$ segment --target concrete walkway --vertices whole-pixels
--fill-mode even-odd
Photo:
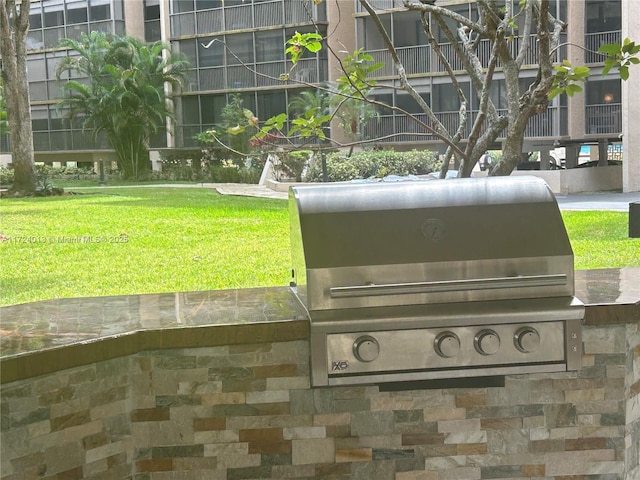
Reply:
[[[640,202],[640,192],[634,193],[607,193],[577,194],[557,194],[556,198],[561,210],[604,210],[628,212],[630,202]],[[203,188],[212,188],[224,195],[246,196],[279,199],[288,199],[288,192],[276,191],[264,185],[219,183],[199,183],[195,184],[136,185],[135,188],[144,187]],[[127,188],[121,186],[113,187],[106,186],[102,187],[84,187],[87,188]]]
[[[559,205],[562,210],[604,210],[628,212],[630,203],[635,202],[640,202],[640,192],[636,193],[609,193],[575,194],[570,195],[562,194],[555,195]],[[257,185],[225,184],[226,185],[212,184],[202,184],[206,186],[209,185],[214,188],[220,193],[226,195],[237,195],[252,196],[284,199],[288,196],[286,192],[277,192],[265,186]]]

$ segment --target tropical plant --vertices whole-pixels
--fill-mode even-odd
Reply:
[[[149,156],[148,149],[150,140],[165,124],[167,117],[173,118],[172,108],[164,89],[168,86],[172,89],[179,87],[186,74],[187,62],[170,50],[168,46],[160,42],[146,44],[135,38],[113,36],[104,32],[94,31],[88,35],[83,34],[79,40],[67,39],[60,40],[60,47],[76,51],[61,62],[57,71],[58,79],[63,72],[73,72],[75,77],[82,76],[87,79],[69,80],[62,86],[66,95],[58,106],[71,118],[80,119],[84,128],[91,129],[96,138],[104,134],[116,152],[118,159],[118,166],[124,178],[141,178],[149,168]]]

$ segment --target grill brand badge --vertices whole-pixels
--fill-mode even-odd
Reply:
[[[348,370],[349,366],[349,362],[347,360],[344,360],[340,361],[332,361],[332,371],[343,371]]]
[[[442,220],[434,218],[426,220],[422,225],[421,229],[423,234],[429,241],[434,242],[438,242],[444,239],[446,232],[445,224]]]

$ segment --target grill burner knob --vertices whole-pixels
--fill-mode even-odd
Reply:
[[[524,353],[529,353],[533,352],[537,350],[540,344],[540,335],[534,328],[530,327],[523,327],[517,331],[514,338],[515,345],[518,350]]]
[[[474,340],[474,344],[476,349],[480,354],[485,355],[492,355],[498,352],[500,345],[500,338],[496,332],[489,329],[480,331],[475,337]]]
[[[364,362],[370,362],[376,359],[378,356],[380,348],[377,340],[370,336],[366,335],[357,338],[353,345],[353,352],[355,356],[359,361]]]
[[[449,358],[453,357],[457,355],[460,349],[460,341],[458,337],[455,333],[448,331],[439,334],[435,339],[435,347],[436,353],[440,356],[445,358]]]

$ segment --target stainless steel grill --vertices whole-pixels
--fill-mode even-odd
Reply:
[[[585,308],[574,296],[573,254],[554,195],[543,181],[535,177],[504,177],[498,178],[294,186],[290,190],[290,208],[293,269],[292,289],[310,318],[312,386],[469,377],[574,370],[581,365],[581,322]]]

